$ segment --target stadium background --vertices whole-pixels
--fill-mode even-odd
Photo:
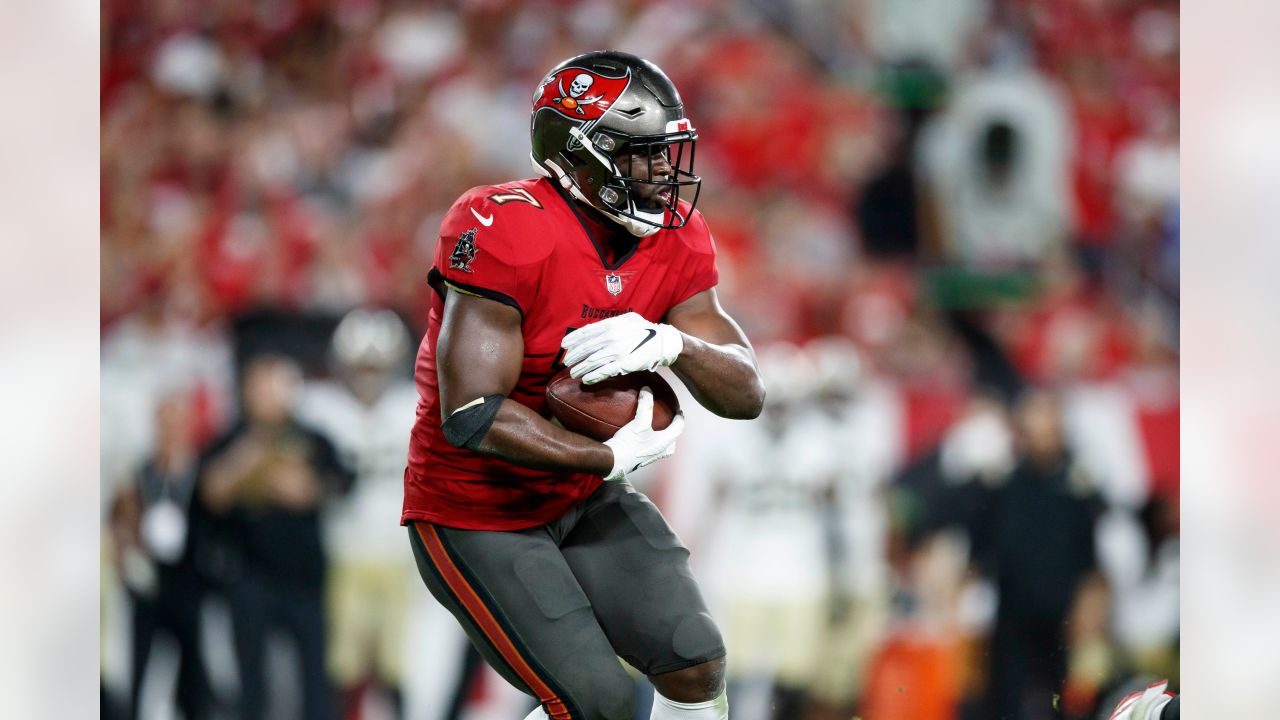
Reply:
[[[721,299],[758,347],[770,387],[770,410],[747,429],[695,414],[677,457],[643,479],[686,542],[730,644],[741,713],[772,704],[780,717],[912,717],[979,717],[999,656],[996,629],[1023,582],[1070,601],[1061,648],[1066,684],[1051,689],[1067,717],[1093,717],[1108,695],[1141,675],[1176,675],[1178,439],[1178,4],[1132,0],[867,2],[519,3],[231,2],[106,2],[103,7],[102,168],[103,679],[106,702],[118,702],[128,685],[128,597],[115,522],[118,499],[156,444],[155,409],[172,396],[191,402],[193,441],[208,442],[236,416],[236,368],[261,348],[293,355],[315,382],[329,376],[328,333],[351,307],[392,308],[417,337],[424,326],[427,271],[441,214],[467,186],[527,176],[528,99],[545,69],[585,48],[616,47],[654,60],[676,81],[699,133],[700,203],[720,246]],[[1014,469],[1059,424],[1073,460],[1073,499],[1090,506],[1093,563],[1066,577],[1044,573],[1068,546],[1033,523],[987,522],[1020,477]],[[410,594],[404,688],[410,717],[435,717],[460,657],[409,567]],[[472,717],[519,717],[494,681],[483,677],[467,689]],[[206,636],[215,691],[235,693],[229,650]],[[148,676],[147,710],[165,714],[164,647]],[[211,627],[226,620],[215,593],[207,601]],[[274,657],[288,695],[288,652]],[[1015,535],[983,538],[989,524]],[[1030,560],[1008,548],[1035,548]]]

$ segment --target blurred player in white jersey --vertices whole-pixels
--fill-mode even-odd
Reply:
[[[331,347],[336,382],[316,382],[307,387],[300,409],[301,417],[331,438],[345,463],[357,474],[352,492],[332,507],[325,517],[325,538],[332,562],[329,586],[330,632],[328,667],[342,695],[342,717],[356,717],[366,682],[379,684],[397,718],[403,717],[400,687],[412,559],[404,549],[403,532],[396,521],[401,507],[404,464],[409,430],[415,418],[417,395],[406,366],[411,338],[394,312],[357,309],[348,314],[335,329]]]
[[[763,349],[758,359],[767,387],[766,406],[759,422],[724,424],[716,446],[733,450],[702,454],[702,468],[687,468],[715,485],[714,518],[705,529],[705,571],[716,617],[723,617],[729,661],[729,685],[735,720],[759,720],[799,716],[796,702],[803,702],[817,669],[816,663],[827,616],[825,605],[829,593],[828,538],[824,514],[833,493],[836,449],[829,445],[823,419],[811,402],[812,369],[803,353],[793,345],[779,344]]]
[[[901,462],[904,449],[904,411],[898,394],[892,386],[875,378],[852,340],[839,336],[827,336],[810,341],[804,348],[813,369],[813,402],[823,417],[821,428],[826,434],[825,446],[835,449],[832,471],[836,479],[833,498],[826,512],[831,577],[830,622],[818,652],[820,659],[811,690],[813,703],[806,718],[848,717],[848,711],[860,697],[868,663],[879,644],[888,619],[889,583],[886,545],[888,520],[883,488]]]

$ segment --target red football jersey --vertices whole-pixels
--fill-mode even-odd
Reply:
[[[596,489],[603,478],[589,473],[563,473],[525,468],[450,445],[443,435],[435,356],[447,288],[482,296],[514,307],[521,312],[524,355],[520,378],[508,397],[550,418],[544,395],[547,382],[562,366],[561,340],[569,331],[631,310],[656,323],[671,308],[716,284],[715,247],[704,220],[695,210],[682,230],[662,230],[638,242],[630,253],[613,260],[600,244],[595,224],[544,178],[476,188],[465,193],[445,215],[430,281],[434,289],[426,333],[418,352],[415,373],[420,399],[410,444],[402,521],[423,520],[462,529],[511,530],[535,526],[557,518]]]

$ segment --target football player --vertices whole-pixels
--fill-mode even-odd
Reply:
[[[405,429],[413,422],[418,395],[407,377],[400,377],[407,363],[412,340],[400,319],[392,311],[357,309],[348,313],[337,326],[331,341],[331,356],[337,380],[308,383],[298,408],[299,417],[331,438],[343,460],[356,476],[351,493],[333,503],[326,514],[325,537],[331,560],[328,582],[329,631],[328,660],[330,674],[340,689],[343,718],[359,716],[363,685],[370,680],[386,692],[396,718],[403,717],[400,686],[403,645],[410,592],[403,554],[403,536],[384,519],[401,502],[403,461],[408,445]]]
[[[735,432],[720,439],[735,452],[710,453],[699,473],[716,488],[717,500],[703,522],[706,570],[702,581],[722,623],[729,647],[728,687],[737,720],[802,717],[806,693],[821,669],[816,663],[825,632],[826,602],[829,593],[827,520],[823,515],[831,509],[829,490],[843,458],[824,415],[819,414],[815,397],[815,366],[801,349],[789,343],[775,343],[761,349],[758,360],[769,394],[760,422],[729,425]]]
[[[568,59],[550,71],[534,92],[531,126],[532,162],[540,178],[469,189],[446,214],[430,283],[435,290],[415,374],[421,398],[411,439],[403,515],[422,577],[432,594],[454,614],[488,664],[541,704],[528,719],[630,720],[635,689],[618,656],[649,677],[657,691],[652,717],[661,720],[726,720],[723,641],[689,569],[687,550],[652,503],[627,482],[628,474],[674,452],[684,416],[660,432],[651,429],[652,393],[642,389],[636,418],[603,443],[568,431],[549,421],[544,386],[562,366],[588,384],[622,374],[669,366],[702,405],[725,418],[753,418],[761,412],[764,390],[750,343],[716,300],[715,246],[703,217],[694,210],[701,181],[692,171],[697,134],[670,79],[651,62],[621,52],[592,52]]]

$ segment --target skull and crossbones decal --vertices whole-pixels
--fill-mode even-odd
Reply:
[[[603,98],[604,94],[588,97],[583,97],[590,88],[594,81],[593,77],[586,73],[579,73],[571,82],[568,92],[564,91],[563,78],[558,79],[559,97],[553,98],[552,102],[559,104],[569,110],[575,111],[578,115],[586,115],[581,106],[595,104]]]

